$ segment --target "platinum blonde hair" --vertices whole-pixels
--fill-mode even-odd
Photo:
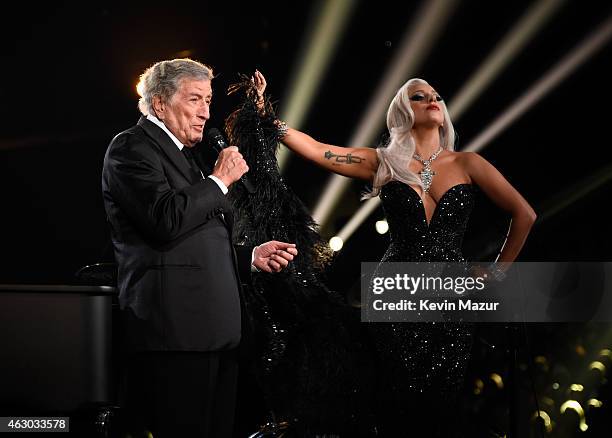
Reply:
[[[406,184],[419,187],[423,190],[423,183],[417,174],[409,170],[409,166],[415,151],[415,142],[411,133],[414,123],[414,114],[411,108],[408,89],[413,85],[419,83],[429,85],[425,80],[414,78],[407,81],[397,92],[388,108],[386,120],[387,126],[390,136],[388,146],[377,148],[377,152],[379,163],[373,182],[373,189],[364,195],[363,199],[378,196],[383,185],[393,180],[399,181]],[[445,103],[442,100],[439,104],[444,116],[443,125],[439,128],[440,144],[443,148],[451,151],[454,150],[455,132]]]
[[[145,116],[150,114],[155,115],[153,104],[153,100],[154,96],[160,96],[163,102],[169,102],[177,91],[180,85],[180,81],[184,79],[207,80],[213,80],[213,74],[212,68],[194,60],[184,58],[180,59],[167,60],[158,62],[150,67],[140,76],[140,80],[137,86],[137,91],[141,97],[138,103],[139,110]]]

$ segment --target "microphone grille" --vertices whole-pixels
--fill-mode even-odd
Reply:
[[[228,147],[221,132],[216,128],[212,128],[207,131],[206,135],[207,139],[207,143],[219,154],[223,148]]]
[[[218,138],[223,138],[223,137],[220,131],[216,128],[212,128],[207,131],[207,137],[211,139],[215,140]]]

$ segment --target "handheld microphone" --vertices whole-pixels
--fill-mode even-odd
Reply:
[[[223,136],[219,130],[215,128],[212,128],[207,131],[206,135],[208,144],[218,153],[229,146],[228,145]],[[246,175],[243,175],[239,180],[249,193],[255,193],[255,189],[254,187]]]

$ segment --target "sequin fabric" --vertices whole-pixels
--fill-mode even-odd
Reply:
[[[437,436],[433,431],[435,427],[444,428],[452,423],[444,424],[457,408],[453,405],[462,386],[472,343],[472,325],[446,322],[428,323],[369,323],[371,339],[378,355],[380,381],[378,399],[385,410],[384,414],[394,422],[401,417],[408,427],[410,419],[423,422],[425,418],[441,424],[431,424],[431,436]],[[452,186],[439,200],[430,222],[428,224],[422,199],[415,190],[403,183],[392,180],[382,188],[380,196],[389,226],[390,234],[390,244],[381,262],[460,262],[465,261],[461,251],[463,237],[474,202],[473,188],[469,183]],[[453,436],[454,430],[446,430],[441,436]]]
[[[380,196],[389,226],[391,242],[382,260],[384,262],[403,262],[407,261],[438,262],[444,261],[453,262],[464,261],[461,251],[463,237],[474,202],[471,184],[461,184],[452,186],[439,200],[430,222],[428,224],[422,200],[415,190],[405,184],[393,180],[382,188]]]

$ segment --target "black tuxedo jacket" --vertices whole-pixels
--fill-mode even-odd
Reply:
[[[129,345],[138,350],[209,351],[233,348],[239,344],[241,332],[240,275],[250,276],[250,248],[234,248],[231,243],[232,209],[219,187],[209,178],[203,179],[194,173],[185,157],[164,131],[143,116],[135,126],[119,134],[112,140],[105,156],[102,179],[103,197],[118,266],[119,301],[123,316]]]

